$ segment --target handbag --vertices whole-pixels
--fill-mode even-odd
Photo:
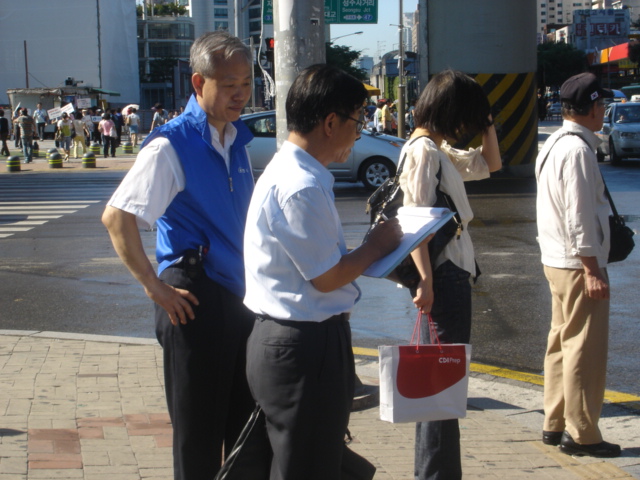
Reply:
[[[430,258],[432,266],[433,266],[437,258],[442,252],[448,243],[454,238],[459,239],[463,229],[463,225],[452,198],[440,189],[441,175],[441,166],[436,175],[438,182],[436,188],[436,201],[433,207],[447,208],[452,212],[454,212],[454,216],[443,227],[437,231],[435,235],[430,241],[428,245]]]
[[[440,344],[435,327],[430,315],[428,315],[429,328],[432,344],[428,345],[421,345],[419,336],[422,314],[419,312],[410,344],[397,346],[379,346],[380,392],[380,420],[396,423],[445,420],[465,417],[466,413],[471,345],[465,344]]]
[[[605,193],[609,201],[613,214],[609,216],[610,234],[610,248],[608,258],[608,263],[618,262],[626,259],[633,249],[635,245],[633,238],[634,232],[626,225],[623,217],[619,215],[605,182]]]
[[[404,195],[400,185],[400,178],[406,157],[406,152],[398,165],[396,175],[385,180],[381,186],[368,198],[365,212],[370,214],[370,226],[363,240],[363,244],[367,239],[372,229],[385,218],[395,218],[399,208],[403,206]],[[454,213],[454,217],[436,232],[429,244],[430,259],[433,266],[437,257],[448,243],[456,234],[458,239],[462,231],[462,223],[450,196],[440,190],[441,167],[436,175],[438,182],[436,188],[436,203],[432,206],[448,208]],[[412,256],[408,255],[386,278],[412,290],[416,288],[421,278]],[[425,136],[421,136],[411,140],[414,141]]]
[[[272,460],[272,451],[266,428],[266,418],[260,406],[257,404],[234,446],[214,480],[269,480]],[[350,433],[347,429],[346,435],[348,440],[344,445],[340,480],[372,480],[377,468],[366,459],[347,447],[347,443],[352,440]]]

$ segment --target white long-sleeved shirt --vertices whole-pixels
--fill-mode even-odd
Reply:
[[[598,166],[595,151],[601,140],[590,130],[572,121],[564,120],[562,128],[555,132],[545,143],[536,160],[536,178],[538,183],[537,212],[538,239],[541,251],[543,264],[550,267],[566,269],[582,269],[583,265],[580,257],[596,257],[600,268],[606,268],[610,242],[609,220],[610,206],[604,191],[604,182]],[[559,136],[567,132],[572,132],[582,136],[571,135]],[[543,166],[540,164],[547,157]]]
[[[435,268],[448,260],[472,275],[476,274],[474,251],[467,224],[474,218],[464,187],[464,182],[484,179],[490,176],[489,168],[482,154],[482,148],[465,150],[458,150],[443,142],[440,150],[431,139],[424,137],[405,143],[400,157],[406,154],[400,182],[404,195],[404,206],[433,206],[436,201],[437,172],[441,169],[440,190],[450,196],[454,203],[463,225],[463,229],[459,239],[452,239],[435,261]]]

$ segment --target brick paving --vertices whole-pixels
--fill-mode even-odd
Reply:
[[[0,331],[0,480],[84,479],[89,480],[168,480],[172,478],[171,427],[167,413],[163,389],[162,358],[160,347],[152,340],[92,336],[88,339],[70,334]],[[460,421],[465,478],[480,479],[610,479],[635,478],[611,462],[598,459],[570,457],[540,443],[538,429],[526,427],[515,419],[490,408],[477,408],[471,398],[468,416]],[[412,480],[414,424],[391,424],[379,420],[374,396],[365,396],[373,401],[357,403],[364,409],[352,413],[350,428],[354,439],[351,447],[377,465],[376,480]],[[496,391],[497,386],[486,376],[472,379],[470,392]],[[367,384],[377,383],[372,374],[376,366],[369,361],[359,364],[359,376]],[[515,400],[515,392],[502,392]],[[533,389],[524,395],[539,395]],[[636,457],[627,459],[627,463],[637,461]]]

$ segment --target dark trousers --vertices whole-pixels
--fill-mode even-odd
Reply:
[[[7,144],[8,134],[6,133],[2,133],[4,134],[0,134],[1,147],[1,151],[0,154],[8,156],[10,156],[10,151]]]
[[[111,157],[115,157],[117,138],[104,135],[102,136],[103,142],[103,150],[105,158],[109,156],[109,150]]]
[[[46,123],[38,123],[36,124],[37,130],[37,135],[40,140],[44,140],[44,135],[45,127]]]
[[[252,394],[265,413],[268,435],[273,451],[273,457],[270,480],[319,480],[340,479],[344,440],[354,393],[355,371],[348,315],[344,314],[321,322],[282,321],[258,317],[248,343],[247,362],[247,376]]]
[[[441,343],[469,343],[471,330],[471,295],[470,274],[456,266],[450,260],[435,269],[433,282],[434,300],[431,313]],[[459,424],[457,419],[441,421],[423,422],[416,423],[415,460],[415,480],[457,480],[462,478]],[[430,343],[428,325],[426,321],[421,323],[421,337],[425,343]]]
[[[196,319],[184,325],[173,326],[164,310],[156,304],[156,335],[163,349],[166,396],[173,429],[174,479],[179,480],[212,480],[221,466],[224,446],[225,456],[229,453],[251,413],[255,404],[250,394],[246,380],[246,342],[253,324],[254,316],[244,306],[241,299],[203,275],[196,281],[189,279],[183,270],[178,268],[166,268],[159,277],[170,285],[192,291],[201,304],[194,307]]]

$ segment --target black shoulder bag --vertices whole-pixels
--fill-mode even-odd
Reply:
[[[601,174],[605,189],[605,193],[610,204],[613,215],[609,215],[610,235],[610,248],[608,258],[608,263],[618,262],[626,259],[636,245],[633,239],[634,233],[626,224],[623,217],[618,213],[603,176]],[[589,146],[587,141],[582,136],[572,132],[566,132],[558,136],[556,142],[562,137],[568,135],[573,135],[578,137]],[[540,169],[541,172],[553,147],[552,146],[543,160]]]
[[[362,242],[366,241],[370,232],[384,217],[393,218],[397,216],[398,209],[403,206],[404,195],[400,185],[400,179],[406,156],[406,152],[398,165],[396,175],[387,179],[367,200],[366,213],[370,213],[370,227]],[[450,196],[440,190],[441,168],[439,168],[437,175],[438,182],[436,189],[436,201],[433,207],[448,208],[455,213],[454,217],[436,232],[435,236],[429,243],[430,260],[433,265],[437,257],[454,236],[460,237],[463,227],[453,201]],[[410,289],[415,289],[421,278],[412,256],[408,255],[386,278],[392,281]],[[415,137],[412,142],[422,137]]]

